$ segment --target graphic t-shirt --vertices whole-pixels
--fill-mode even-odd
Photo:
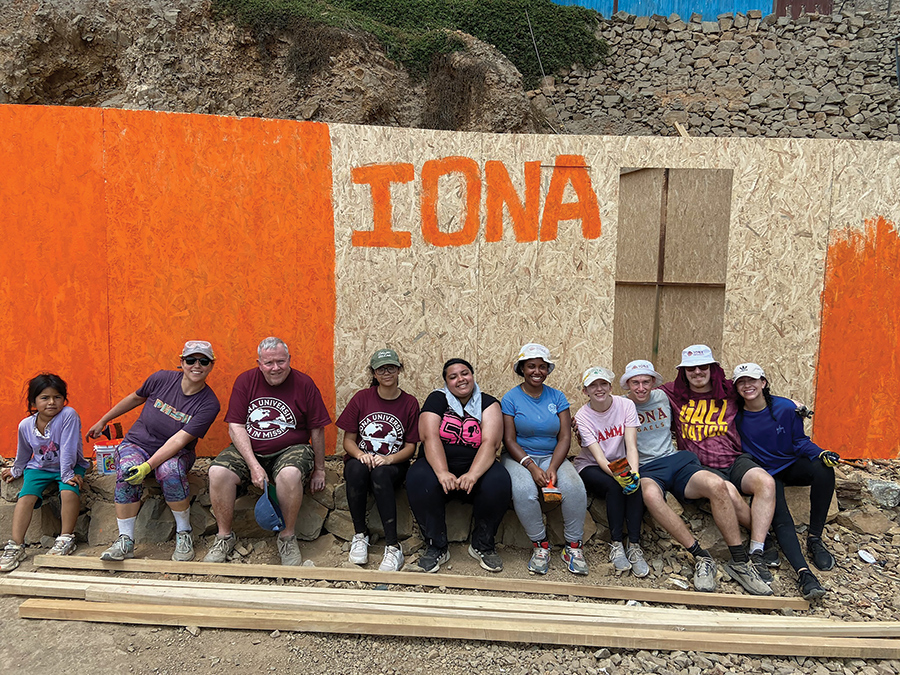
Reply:
[[[536,399],[525,393],[518,385],[503,396],[501,406],[503,414],[514,418],[516,433],[516,441],[528,455],[543,456],[551,455],[556,447],[560,426],[559,413],[569,408],[569,404],[565,396],[561,391],[544,385],[540,397]]]
[[[672,415],[670,402],[665,393],[659,389],[653,389],[650,394],[648,401],[642,404],[635,402],[639,423],[637,435],[637,448],[641,465],[647,464],[654,460],[674,454],[676,449],[671,430]]]
[[[122,440],[133,443],[152,455],[177,432],[181,430],[197,438],[203,438],[220,411],[220,403],[213,390],[207,385],[201,391],[189,396],[183,393],[181,384],[184,374],[180,371],[161,370],[150,376],[135,393],[146,399],[138,419]],[[196,445],[196,439],[184,447],[192,451]]]
[[[89,463],[82,455],[81,420],[74,408],[66,406],[49,421],[42,434],[36,429],[36,413],[21,421],[18,427],[18,443],[15,461],[11,471],[15,478],[20,477],[25,469],[36,469],[60,474],[61,480],[66,481],[73,479],[75,466],[89,468]]]
[[[399,452],[406,443],[418,443],[420,439],[418,433],[419,406],[417,400],[409,394],[401,391],[399,397],[393,400],[387,400],[379,397],[377,385],[355,393],[336,422],[337,426],[347,432],[357,433],[357,445],[364,453],[388,455]],[[351,455],[345,455],[345,460],[349,459]]]
[[[634,402],[621,396],[612,396],[612,405],[604,412],[597,412],[587,403],[576,413],[575,420],[582,439],[582,452],[572,461],[579,472],[588,466],[596,466],[597,462],[588,447],[595,442],[599,444],[606,459],[611,462],[626,456],[626,448],[624,438],[625,428],[638,428],[639,422]]]
[[[448,461],[458,460],[473,459],[481,445],[482,439],[481,423],[466,412],[462,418],[449,408],[445,394],[439,390],[435,390],[429,395],[422,407],[422,413],[431,412],[441,417],[439,435],[442,442]],[[481,406],[483,412],[492,404],[497,403],[497,399],[483,392]],[[424,448],[420,453],[424,457]]]
[[[257,367],[239,375],[235,381],[224,422],[245,425],[254,453],[264,456],[276,453],[293,445],[310,443],[310,430],[323,427],[331,423],[331,419],[318,388],[309,376],[292,368],[285,381],[275,387],[269,385]]]
[[[674,383],[667,383],[661,388],[670,398],[673,414],[672,422],[678,450],[688,450],[697,455],[702,465],[717,469],[728,469],[742,452],[740,437],[734,423],[738,404],[732,399],[715,399],[713,393],[701,393],[691,392],[691,398],[679,409],[671,396]]]

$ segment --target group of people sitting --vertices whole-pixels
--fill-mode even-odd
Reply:
[[[810,514],[805,546],[815,568],[829,571],[836,562],[822,541],[839,455],[817,447],[807,436],[793,400],[772,396],[763,368],[753,363],[738,364],[730,381],[707,345],[686,347],[675,380],[666,384],[648,360],[631,361],[618,381],[626,396],[612,395],[615,374],[603,367],[589,367],[580,378],[586,402],[573,417],[565,394],[545,383],[555,366],[547,347],[529,342],[517,354],[512,368],[523,381],[498,400],[478,387],[471,363],[453,358],[443,364],[443,387],[430,393],[422,406],[399,386],[402,363],[392,349],[379,349],[370,358],[371,385],[355,394],[336,421],[343,434],[345,492],[355,530],[348,557],[355,565],[368,563],[367,499],[372,492],[385,533],[381,571],[398,571],[406,562],[398,536],[396,491],[403,483],[426,548],[412,567],[434,573],[449,560],[445,507],[450,498],[473,504],[470,555],[491,573],[504,568],[494,539],[511,502],[533,548],[527,567],[532,574],[547,574],[552,555],[541,501],[559,500],[564,529],[562,561],[571,574],[588,575],[589,568],[582,546],[588,492],[605,500],[610,533],[609,560],[617,571],[643,577],[650,573],[640,545],[644,509],[694,557],[694,587],[701,592],[716,590],[717,564],[665,500],[669,492],[682,504],[706,499],[731,556],[723,571],[752,594],[770,595],[771,571],[781,561],[774,539],[797,574],[801,595],[812,600],[826,593],[806,562],[784,494],[784,485],[810,485]],[[332,419],[311,377],[291,367],[288,345],[272,336],[259,343],[257,366],[237,376],[225,417],[232,443],[214,459],[209,469],[210,498],[219,530],[203,561],[224,563],[237,545],[232,525],[236,495],[251,483],[265,492],[272,483],[281,516],[277,541],[282,565],[301,564],[295,528],[306,484],[313,493],[325,488],[325,428]],[[134,557],[135,527],[145,478],[153,472],[177,524],[173,560],[193,560],[188,473],[194,463],[196,441],[204,436],[221,409],[218,399],[206,381],[216,362],[210,343],[188,340],[180,357],[180,370],[155,372],[140,387],[117,403],[88,430],[88,438],[99,438],[112,420],[141,405],[141,414],[115,451],[118,538],[100,557],[115,562]],[[20,423],[16,460],[0,474],[7,482],[24,475],[9,540],[0,559],[0,572],[14,569],[25,557],[24,536],[45,489],[55,483],[60,491],[62,532],[49,554],[66,555],[75,550],[74,529],[79,510],[79,491],[88,462],[83,458],[80,418],[67,403],[67,384],[56,375],[42,374],[28,382],[28,416]],[[581,450],[570,462],[573,429]],[[744,547],[741,526],[750,532],[749,550]]]

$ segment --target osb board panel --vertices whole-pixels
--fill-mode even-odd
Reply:
[[[617,286],[615,300],[614,344],[612,370],[619,375],[623,374],[625,365],[631,360],[642,359],[654,360],[655,347],[653,330],[657,303],[657,288],[653,286]],[[614,385],[618,388],[618,379]],[[597,365],[610,366],[602,363]]]
[[[822,336],[818,364],[814,439],[821,445],[851,457],[897,457],[900,452],[900,425],[896,413],[896,384],[900,369],[900,325],[896,319],[900,298],[900,237],[897,232],[900,221],[900,197],[896,185],[896,176],[900,175],[900,144],[840,142],[835,149],[834,211],[822,305]],[[823,414],[831,410],[841,410],[841,415]],[[848,395],[854,404],[847,406]]]
[[[99,110],[20,106],[0,106],[0,229],[4,243],[0,248],[2,287],[0,294],[0,380],[3,394],[0,398],[0,447],[4,456],[15,456],[17,423],[26,416],[25,387],[27,380],[44,370],[56,373],[67,382],[69,401],[87,427],[104,412],[109,396],[109,358],[106,326],[110,318],[106,285],[107,253]]]
[[[432,389],[442,386],[441,365],[447,359],[458,356],[471,361],[480,376],[478,345],[478,262],[481,238],[469,245],[448,249],[424,242],[422,230],[421,170],[426,161],[458,156],[481,158],[481,136],[440,132],[415,132],[384,128],[342,127],[333,136],[337,281],[335,352],[337,407],[338,414],[356,390],[368,384],[367,363],[373,350],[389,345],[398,351],[405,367],[400,386],[422,400]],[[438,220],[444,232],[460,230],[465,188],[455,175],[438,179],[444,198],[438,202]],[[376,208],[391,221],[394,231],[409,233],[403,248],[354,246],[354,232],[372,231]],[[391,180],[359,170],[382,164],[401,165]],[[373,185],[381,186],[373,201]]]
[[[198,448],[204,454],[215,454],[230,442],[223,421],[234,377],[254,365],[259,340],[273,334],[285,340],[292,350],[292,365],[313,376],[330,410],[334,410],[333,333],[334,281],[330,146],[327,126],[308,123],[122,111],[104,112],[105,152],[109,220],[110,304],[115,310],[109,325],[112,400],[135,390],[155,369],[175,367],[185,339],[209,339],[217,353],[216,368],[208,380],[222,403],[222,414]]]
[[[648,169],[621,173],[620,180],[618,227],[616,258],[616,279],[620,281],[657,281],[658,275],[659,247],[652,244],[659,241],[662,212],[662,195],[665,178],[665,169]]]
[[[732,171],[721,169],[674,169],[669,172],[668,190],[666,202],[666,236],[663,277],[665,281],[687,283],[724,283],[726,278],[729,224],[731,203]]]
[[[657,369],[667,381],[674,379],[677,365],[681,362],[681,350],[688,345],[698,343],[707,344],[712,348],[714,356],[721,354],[723,318],[725,299],[724,289],[680,287],[664,287],[660,293],[660,318],[659,353],[655,362]]]

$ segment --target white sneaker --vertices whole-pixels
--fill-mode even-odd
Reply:
[[[17,567],[21,561],[26,559],[25,547],[10,539],[4,548],[0,562],[0,571],[5,572],[11,571]]]
[[[70,535],[61,535],[57,537],[53,546],[48,553],[48,555],[62,556],[69,555],[75,551],[77,547],[74,534]]]
[[[379,567],[379,571],[399,571],[402,567],[404,563],[404,556],[399,545],[397,546],[387,546],[385,547],[383,559]]]
[[[351,545],[349,555],[349,561],[354,564],[361,565],[368,563],[369,536],[361,533],[355,533],[351,541]]]

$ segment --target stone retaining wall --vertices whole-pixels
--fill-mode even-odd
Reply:
[[[542,88],[528,93],[536,107],[560,133],[626,135],[677,135],[675,121],[683,124],[691,136],[727,136],[878,139],[900,140],[898,113],[900,99],[894,57],[895,36],[900,32],[900,19],[865,13],[827,16],[805,15],[796,20],[785,17],[765,16],[755,10],[744,14],[724,14],[712,23],[694,14],[687,23],[676,16],[637,17],[620,11],[598,30],[611,47],[607,63],[590,70],[576,68],[557,77],[545,77]]]

